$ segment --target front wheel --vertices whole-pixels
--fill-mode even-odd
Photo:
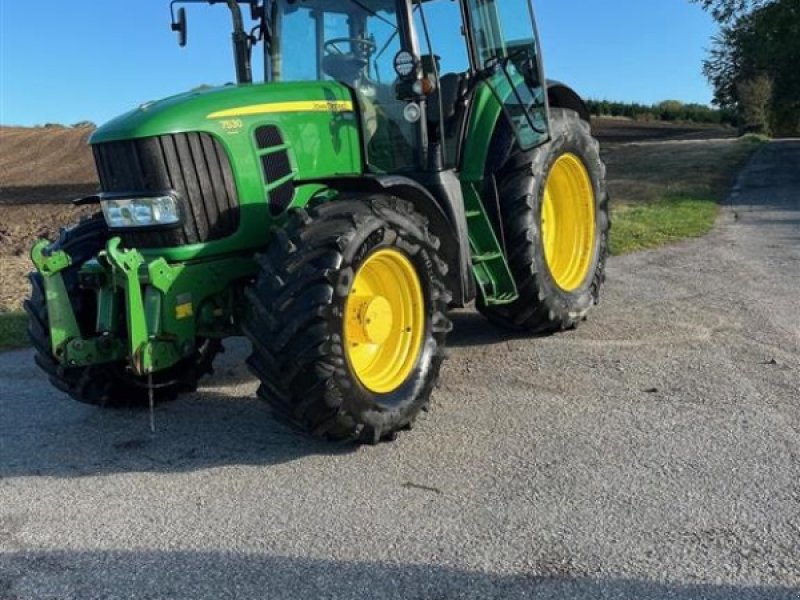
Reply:
[[[427,406],[442,363],[446,336],[451,326],[445,313],[450,297],[442,280],[447,268],[437,254],[438,240],[432,236],[423,217],[410,204],[392,197],[355,195],[341,197],[307,210],[294,211],[285,229],[277,231],[266,254],[257,257],[261,270],[254,286],[247,290],[251,310],[243,328],[254,348],[248,364],[261,383],[257,394],[271,405],[277,417],[315,435],[336,439],[355,438],[371,443],[392,438],[400,430],[410,426],[420,411]]]
[[[515,151],[498,174],[499,213],[500,233],[505,241],[509,263],[520,297],[510,305],[492,306],[478,305],[479,310],[493,322],[509,328],[543,333],[575,327],[599,300],[600,290],[605,278],[605,267],[608,250],[609,217],[605,167],[599,155],[599,144],[591,135],[589,124],[581,120],[575,111],[554,108],[551,112],[551,141],[529,152]]]

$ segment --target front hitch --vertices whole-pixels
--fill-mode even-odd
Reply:
[[[117,280],[117,284],[124,289],[128,330],[128,353],[134,373],[143,376],[172,365],[180,360],[185,352],[190,353],[193,348],[191,344],[185,349],[178,347],[176,336],[162,334],[161,330],[164,293],[168,292],[170,284],[174,282],[181,269],[170,267],[162,258],[150,263],[135,249],[120,249],[121,238],[113,238],[108,242],[105,250],[101,254],[108,261],[114,272],[122,275],[122,281]]]
[[[145,375],[176,362],[182,357],[171,340],[157,339],[160,326],[161,293],[148,285],[143,295],[140,274],[147,279],[146,261],[138,251],[119,249],[121,239],[112,237],[99,257],[105,257],[111,270],[109,289],[102,287],[97,311],[106,316],[102,319],[105,329],[95,337],[83,338],[77,320],[62,272],[73,264],[71,257],[64,250],[51,250],[51,244],[46,240],[38,241],[31,250],[31,259],[44,281],[52,353],[63,366],[76,367],[122,360],[128,357],[134,372],[139,375]],[[113,324],[113,289],[123,288],[128,325],[127,350],[123,341],[109,332]],[[96,263],[94,269],[100,268]]]
[[[134,374],[142,377],[165,370],[194,355],[198,337],[213,338],[236,334],[235,311],[237,289],[254,275],[256,265],[250,256],[243,256],[203,262],[170,264],[163,257],[147,258],[137,250],[122,248],[120,238],[114,237],[95,258],[79,265],[65,252],[44,241],[37,242],[30,257],[43,278],[53,355],[63,367],[83,367],[105,363],[125,361]],[[70,293],[76,292],[66,284],[74,274],[63,272],[68,267],[79,268],[77,275],[80,294],[96,293],[96,313],[92,315],[76,315]],[[84,317],[94,318],[94,324],[84,323]],[[92,329],[81,334],[81,326]]]
[[[148,343],[149,339],[139,275],[140,267],[146,263],[140,252],[133,250],[120,250],[119,246],[121,242],[120,238],[116,237],[110,240],[101,256],[105,256],[112,268],[123,276],[122,285],[125,292],[126,311],[128,322],[128,337],[129,355],[132,359],[132,365],[137,374],[144,374],[150,372],[146,367],[142,358],[146,353],[144,349]]]

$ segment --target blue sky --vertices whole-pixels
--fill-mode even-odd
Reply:
[[[169,29],[168,0],[0,0],[0,124],[30,125],[51,122],[71,124],[85,119],[101,123],[143,102],[190,89],[202,83],[224,83],[233,79],[228,11],[222,6],[189,6],[189,47],[180,49]],[[650,103],[667,99],[709,103],[712,93],[701,72],[701,63],[716,27],[703,11],[686,0],[535,0],[548,76],[570,83],[584,96]]]

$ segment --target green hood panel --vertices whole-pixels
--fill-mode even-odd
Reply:
[[[291,154],[295,178],[299,180],[358,174],[362,171],[362,158],[357,109],[347,88],[334,82],[294,82],[222,87],[191,92],[147,104],[115,119],[101,127],[89,139],[94,144],[192,132],[204,132],[216,136],[227,150],[244,196],[248,198],[252,180],[259,177],[259,152],[255,144],[255,131],[263,125],[273,125],[279,128]]]
[[[194,131],[221,132],[220,118],[208,118],[221,112],[262,105],[305,102],[329,103],[332,109],[329,114],[341,113],[342,102],[347,103],[352,100],[349,90],[343,86],[332,82],[292,82],[237,86],[232,85],[195,91],[174,96],[155,102],[149,102],[134,110],[114,119],[96,130],[90,140],[91,144]]]

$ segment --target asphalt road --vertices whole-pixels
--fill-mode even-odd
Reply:
[[[92,598],[400,598],[438,600],[455,598],[800,599],[800,186],[800,141],[767,146],[748,167],[717,229],[707,238],[611,261],[605,301],[578,331],[543,339],[509,338],[469,311],[456,315],[452,349],[432,411],[395,443],[356,449],[333,447],[295,435],[274,422],[253,395],[255,384],[242,365],[247,349],[240,341],[220,361],[218,376],[196,394],[157,410],[157,434],[150,435],[146,412],[104,412],[72,403],[45,384],[28,351],[0,354],[0,599]]]

